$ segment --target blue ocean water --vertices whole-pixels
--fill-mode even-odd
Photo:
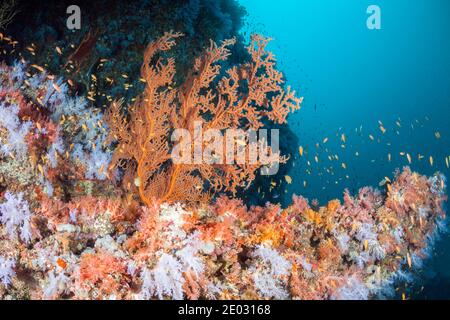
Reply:
[[[445,159],[450,156],[450,3],[446,0],[274,0],[239,0],[248,12],[247,24],[242,33],[258,32],[275,39],[269,47],[277,56],[279,67],[285,74],[288,82],[304,99],[302,110],[289,117],[289,123],[299,140],[299,146],[292,146],[292,156],[295,166],[290,174],[293,180],[285,195],[285,202],[293,192],[321,202],[341,196],[345,187],[355,192],[363,185],[376,186],[385,176],[392,177],[395,169],[407,165],[420,173],[430,175],[437,171],[450,175]],[[415,297],[438,298],[450,298],[450,238],[445,236],[436,245],[434,255],[426,269],[424,288],[418,288]],[[369,30],[365,24],[369,15],[366,11],[369,5],[377,5],[381,10],[381,30]],[[301,145],[305,151],[303,157],[299,156],[297,149]],[[346,144],[341,142],[344,133]]]

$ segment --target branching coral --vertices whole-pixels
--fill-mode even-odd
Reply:
[[[285,91],[282,87],[284,75],[275,69],[275,60],[272,54],[265,50],[268,40],[257,35],[252,36],[252,42],[248,48],[251,58],[251,62],[229,69],[218,79],[221,74],[220,61],[227,59],[230,53],[228,48],[235,43],[234,39],[223,41],[219,46],[213,42],[195,62],[192,70],[181,85],[174,84],[175,62],[174,58],[162,59],[162,53],[171,49],[181,33],[166,33],[163,37],[151,43],[145,51],[141,75],[146,84],[145,91],[138,101],[128,109],[129,116],[121,116],[121,102],[114,102],[107,115],[112,140],[117,140],[118,144],[112,160],[112,168],[117,166],[125,171],[123,181],[127,188],[136,184],[141,200],[148,205],[153,197],[166,202],[182,201],[197,202],[204,200],[208,192],[228,191],[235,194],[237,188],[249,184],[255,177],[256,170],[267,163],[258,162],[252,163],[248,155],[243,163],[235,162],[227,164],[223,161],[210,164],[202,159],[180,163],[171,160],[173,145],[169,136],[174,129],[185,129],[192,139],[183,146],[181,151],[190,158],[196,149],[195,143],[205,144],[199,132],[210,129],[217,130],[247,128],[256,130],[262,127],[264,117],[276,123],[284,123],[289,112],[299,108],[301,102],[289,88]]]

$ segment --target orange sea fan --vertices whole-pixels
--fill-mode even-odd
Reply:
[[[272,54],[265,49],[269,39],[253,35],[248,50],[252,61],[241,65],[235,66],[224,72],[222,78],[216,81],[222,73],[219,63],[230,55],[229,47],[235,43],[234,39],[224,40],[218,45],[212,41],[207,49],[196,59],[192,69],[183,83],[177,86],[174,82],[175,70],[175,62],[173,58],[163,59],[161,53],[172,48],[181,33],[167,32],[159,39],[149,44],[144,54],[144,62],[141,69],[141,76],[146,85],[144,92],[128,110],[128,115],[121,115],[121,101],[113,102],[106,116],[110,129],[110,139],[118,142],[110,168],[119,167],[125,172],[123,182],[128,190],[136,188],[143,202],[150,206],[153,197],[165,202],[181,201],[191,203],[208,201],[211,195],[220,191],[235,193],[239,187],[247,186],[255,178],[256,172],[264,164],[260,161],[252,163],[247,152],[244,163],[225,164],[224,161],[206,165],[203,161],[191,163],[175,163],[171,161],[171,153],[174,147],[170,137],[174,129],[183,129],[191,134],[192,140],[183,149],[187,156],[192,156],[196,141],[200,138],[202,148],[206,143],[194,128],[199,123],[202,130],[214,129],[222,131],[226,129],[258,129],[262,127],[264,117],[276,123],[285,123],[289,112],[299,109],[302,99],[296,98],[294,91],[283,89],[283,74],[275,69],[275,60]],[[270,164],[280,155],[266,147]],[[248,136],[243,142],[249,144]],[[286,158],[281,157],[280,162],[285,162]]]

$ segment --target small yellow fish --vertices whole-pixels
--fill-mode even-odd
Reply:
[[[38,169],[41,174],[44,175],[44,171],[42,165],[40,164],[38,164]]]
[[[319,161],[318,156],[316,154],[315,159],[316,163],[320,162]]]
[[[303,156],[303,152],[304,150],[302,146],[299,147],[299,152],[300,156]]]
[[[448,157],[445,159],[447,168],[449,168],[449,157]]]
[[[347,168],[345,163],[343,163],[341,164],[343,169],[346,169]]]
[[[432,156],[430,156],[429,161],[431,166],[433,166],[434,161]]]
[[[392,154],[388,153],[388,160],[390,163],[391,159],[391,155]]]
[[[441,137],[441,136],[440,132],[435,132],[435,135],[436,139],[440,139]]]
[[[285,179],[288,184],[291,184],[292,183],[292,179],[289,175],[285,175]]]
[[[62,55],[62,51],[60,47],[56,46],[55,51],[56,49],[56,52],[60,55]]]
[[[364,240],[364,250],[367,251],[368,251],[368,240]]]
[[[344,133],[341,135],[341,141],[345,143],[346,141],[346,137]]]
[[[33,64],[30,66],[36,69],[41,72],[44,72],[44,68],[42,68],[42,67],[35,64]]]
[[[383,134],[387,131],[386,130],[381,124],[380,129],[381,130]]]
[[[408,251],[407,256],[407,262],[410,269],[412,266],[412,260],[410,255]]]

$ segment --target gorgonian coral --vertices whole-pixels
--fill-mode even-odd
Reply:
[[[207,191],[215,192],[224,191],[235,193],[237,188],[248,185],[255,178],[256,170],[267,164],[260,161],[252,163],[248,155],[242,163],[236,161],[231,164],[224,161],[187,161],[180,163],[173,161],[171,134],[174,129],[183,129],[193,138],[182,147],[181,152],[190,157],[196,148],[195,143],[206,144],[198,132],[213,129],[217,130],[247,128],[256,130],[263,127],[263,117],[279,124],[284,123],[289,112],[300,108],[301,101],[289,87],[283,90],[283,74],[276,70],[274,56],[266,50],[268,40],[255,34],[247,48],[252,60],[242,65],[232,67],[221,74],[220,61],[230,56],[229,47],[235,43],[234,39],[226,40],[219,45],[213,42],[196,60],[192,70],[182,84],[176,85],[173,80],[175,75],[175,62],[174,58],[162,59],[162,53],[171,49],[175,44],[175,39],[183,35],[170,32],[150,44],[145,51],[141,74],[142,79],[146,84],[144,92],[134,105],[129,107],[127,116],[121,115],[121,102],[113,103],[107,115],[111,138],[118,142],[112,161],[112,168],[118,165],[124,172],[123,184],[128,188],[136,188],[141,198],[146,204],[150,204],[153,197],[168,202],[183,201],[196,202],[208,200]],[[248,143],[248,137],[244,137],[241,143]]]

